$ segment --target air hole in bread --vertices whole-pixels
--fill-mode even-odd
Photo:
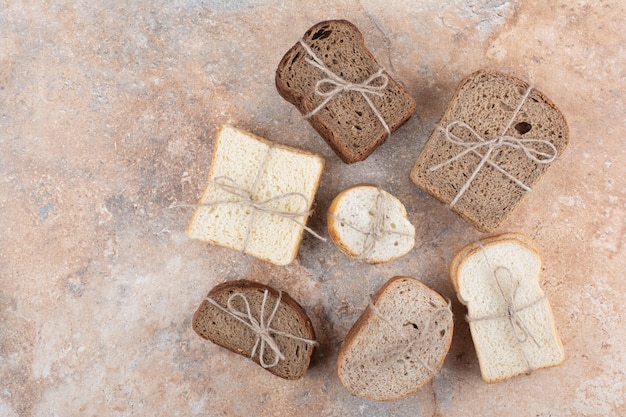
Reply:
[[[328,30],[324,27],[319,30],[313,35],[312,40],[323,39],[327,38],[328,37],[332,34],[332,30]]]
[[[399,243],[397,242],[399,241],[395,241],[394,244],[394,246],[398,246]]]
[[[355,110],[355,112],[358,116],[362,116],[363,114],[364,113],[358,110]]]
[[[396,227],[397,227],[395,223],[391,223],[390,226],[392,229],[396,229]],[[386,216],[387,218],[389,217],[387,216]]]
[[[514,127],[516,131],[520,134],[524,134],[528,132],[532,129],[532,125],[526,122],[518,122]]]

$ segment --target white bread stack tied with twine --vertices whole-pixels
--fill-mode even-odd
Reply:
[[[453,330],[453,317],[449,303],[439,294],[416,279],[410,277],[398,276],[391,279],[381,288],[370,304],[349,331],[338,353],[337,364],[337,373],[342,383],[352,394],[366,399],[378,401],[391,401],[403,398],[417,391],[433,378],[442,365],[451,343]]]
[[[420,153],[410,174],[410,178],[417,185],[445,204],[480,231],[490,232],[497,229],[546,171],[552,162],[564,152],[569,140],[568,125],[561,111],[543,94],[524,81],[498,72],[479,71],[470,75],[460,83],[448,107]]]
[[[322,239],[305,225],[319,184],[324,164],[323,157],[315,153],[274,143],[245,131],[228,126],[221,126],[216,138],[212,163],[206,188],[198,204],[188,228],[188,235],[192,238],[231,248],[278,265],[286,265],[292,262],[297,254],[304,230]]]
[[[400,257],[406,254],[414,247],[415,239],[415,228],[408,219],[405,207],[396,197],[381,189],[371,185],[364,184],[351,187],[338,194],[332,202],[328,210],[327,219],[328,232],[336,246],[347,256],[351,258],[373,264],[389,261]]]
[[[556,329],[554,319],[549,302],[539,285],[539,278],[542,262],[536,247],[530,238],[517,233],[509,233],[474,242],[461,250],[452,261],[450,273],[451,281],[459,299],[468,309],[467,318],[479,361],[482,377],[488,383],[498,382],[522,374],[528,374],[536,370],[561,364],[565,357],[563,347]]]

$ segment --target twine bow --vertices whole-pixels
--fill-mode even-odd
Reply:
[[[276,303],[266,321],[265,316],[265,308],[268,296],[268,289],[264,293],[258,321],[252,314],[249,302],[245,295],[239,292],[235,292],[228,297],[226,309],[210,297],[206,298],[207,301],[223,312],[231,316],[243,324],[256,334],[256,339],[249,357],[254,358],[258,351],[259,364],[264,368],[270,368],[276,366],[279,362],[285,358],[272,335],[277,335],[303,342],[310,345],[317,345],[316,341],[299,337],[292,334],[277,330],[270,327],[271,323],[277,312],[281,302],[282,292],[279,292]],[[269,364],[265,362],[265,350],[267,346],[273,352],[274,360]],[[241,298],[244,304],[245,310],[238,310],[234,304],[235,298]]]
[[[450,207],[454,206],[468,189],[475,178],[484,165],[488,164],[526,191],[531,191],[531,188],[493,162],[489,160],[494,151],[506,147],[522,150],[527,158],[538,164],[549,164],[556,159],[558,152],[555,146],[547,140],[535,139],[520,139],[506,134],[513,123],[522,106],[532,91],[532,86],[529,86],[501,134],[491,139],[484,138],[463,121],[456,120],[451,122],[445,127],[437,126],[438,130],[443,133],[446,141],[465,148],[461,152],[437,165],[430,168],[430,171],[435,171],[461,158],[470,152],[481,158],[477,166],[451,202]],[[476,140],[468,142],[455,135],[450,131],[456,126],[468,131]],[[536,145],[544,145],[550,148],[550,152],[544,152],[537,149]],[[479,150],[486,149],[481,153]]]
[[[425,343],[430,335],[437,334],[448,329],[449,325],[449,321],[452,316],[451,305],[449,302],[445,307],[437,307],[431,314],[427,316],[425,323],[420,328],[414,329],[420,331],[416,337],[414,332],[409,332],[396,326],[390,319],[383,315],[380,311],[374,304],[370,302],[369,307],[379,319],[385,323],[396,333],[400,335],[402,339],[400,343],[388,352],[386,352],[387,360],[382,363],[376,370],[377,372],[395,362],[401,361],[405,364],[410,361],[412,352],[414,346],[422,347]],[[422,367],[426,369],[432,376],[437,372],[419,357],[415,355],[414,359],[418,361]],[[404,325],[414,327],[411,322]]]
[[[411,234],[385,228],[385,218],[386,220],[388,210],[387,201],[384,191],[378,188],[377,193],[374,218],[369,228],[364,230],[359,228],[342,218],[335,216],[331,213],[329,213],[331,217],[354,230],[364,235],[365,237],[362,250],[356,259],[367,261],[371,259],[377,242],[386,234],[394,234],[408,237],[412,237]]]
[[[469,323],[474,322],[498,319],[505,319],[508,321],[526,364],[528,373],[531,373],[533,369],[527,356],[522,348],[523,344],[530,340],[538,347],[540,347],[539,342],[524,322],[520,316],[520,312],[542,302],[545,298],[545,295],[530,303],[520,306],[516,305],[516,296],[520,283],[519,279],[514,279],[511,271],[504,266],[492,267],[482,244],[480,244],[481,251],[484,257],[498,288],[499,294],[504,302],[505,308],[504,313],[483,316],[475,318],[467,316],[466,318]],[[508,292],[505,289],[505,279],[510,283]]]
[[[305,58],[306,62],[322,71],[328,77],[317,81],[315,87],[315,94],[325,98],[315,109],[303,116],[308,119],[325,107],[329,101],[339,94],[346,91],[352,91],[360,93],[379,120],[388,135],[392,134],[389,127],[378,109],[374,105],[369,96],[370,94],[381,97],[383,96],[383,90],[387,87],[389,79],[381,68],[364,81],[360,83],[354,83],[346,80],[330,70],[315,54],[310,46],[301,39],[299,43],[313,59]]]

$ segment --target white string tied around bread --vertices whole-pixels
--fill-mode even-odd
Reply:
[[[521,312],[542,302],[546,297],[545,295],[530,303],[519,306],[515,299],[520,283],[519,279],[515,279],[511,271],[507,267],[501,266],[493,268],[484,250],[484,246],[480,243],[481,252],[496,283],[499,293],[505,305],[505,311],[502,313],[477,317],[476,318],[468,316],[465,318],[469,323],[488,320],[507,319],[527,367],[527,373],[531,373],[533,369],[527,356],[523,349],[523,344],[530,340],[538,347],[541,345],[537,339],[531,332],[520,316]],[[510,283],[508,291],[505,288],[505,279]]]
[[[549,141],[540,139],[522,139],[506,134],[532,91],[533,87],[529,85],[501,134],[491,139],[487,139],[483,137],[466,123],[459,120],[454,120],[444,127],[437,126],[438,131],[442,132],[446,141],[464,148],[460,153],[430,168],[429,171],[435,171],[461,158],[470,152],[481,158],[477,166],[448,206],[453,207],[465,193],[482,168],[486,164],[497,170],[524,190],[528,192],[531,188],[493,162],[489,160],[494,151],[506,147],[523,151],[527,158],[538,164],[549,164],[557,158],[558,152],[556,146]],[[477,140],[468,142],[450,132],[456,126],[469,132]],[[537,149],[537,145],[549,147],[549,151],[545,152]],[[478,150],[486,149],[483,154]]]
[[[214,299],[207,297],[206,300],[218,309],[236,319],[250,329],[256,336],[255,342],[251,351],[250,358],[254,358],[258,351],[259,364],[264,368],[270,368],[276,366],[279,362],[285,358],[274,338],[273,335],[278,335],[314,346],[318,344],[315,340],[306,339],[292,334],[274,329],[270,327],[273,320],[280,306],[282,294],[283,293],[279,291],[275,306],[266,320],[265,315],[265,308],[269,292],[265,289],[258,320],[254,316],[251,311],[249,301],[243,293],[237,292],[232,293],[227,299],[226,308],[217,303]],[[267,346],[273,353],[274,358],[271,363],[265,363],[265,352]],[[243,311],[236,308],[233,301],[237,298],[241,298],[244,304],[245,310]]]
[[[297,197],[303,201],[305,207],[309,207],[309,200],[305,195],[299,192],[290,192],[274,196],[260,201],[256,196],[256,189],[258,188],[262,174],[269,161],[271,153],[274,148],[273,143],[269,148],[253,182],[252,186],[248,189],[237,185],[235,180],[227,176],[220,176],[215,178],[211,183],[221,190],[236,198],[234,199],[222,200],[205,203],[194,204],[190,205],[186,204],[176,204],[171,206],[213,207],[226,204],[244,205],[253,209],[248,222],[246,232],[244,236],[241,252],[245,253],[255,220],[255,216],[257,212],[262,212],[278,216],[284,218],[293,222],[318,239],[325,241],[327,240],[315,232],[297,219],[311,214],[311,211],[290,211],[277,209],[271,206],[278,201],[289,199],[293,197]]]
[[[307,119],[319,112],[322,109],[337,95],[344,92],[349,91],[360,93],[381,123],[387,134],[390,135],[391,131],[383,116],[371,100],[369,96],[371,94],[379,97],[383,97],[383,92],[387,86],[389,81],[382,68],[377,71],[364,81],[360,83],[354,83],[346,80],[330,70],[321,59],[318,58],[310,46],[301,39],[298,41],[312,59],[305,58],[306,62],[322,71],[328,77],[317,81],[315,87],[315,93],[325,99],[314,109],[303,116]]]
[[[388,210],[387,197],[383,189],[377,188],[377,192],[374,217],[368,229],[362,229],[355,226],[345,219],[338,217],[331,213],[329,213],[335,220],[364,235],[365,239],[363,243],[363,248],[356,259],[367,261],[371,260],[377,243],[386,235],[392,234],[401,236],[412,237],[411,234],[396,230],[386,228],[386,224],[385,220],[388,216]]]
[[[414,347],[423,348],[433,334],[437,335],[449,329],[449,322],[453,315],[450,301],[445,307],[438,307],[431,311],[422,325],[420,326],[411,322],[404,323],[403,327],[410,326],[408,331],[403,328],[399,328],[393,321],[388,318],[370,301],[369,307],[375,315],[391,328],[393,331],[401,336],[402,341],[384,354],[388,358],[378,366],[375,372],[378,373],[383,369],[387,368],[392,364],[399,361],[403,362],[405,367],[408,362],[410,365],[412,357],[431,375],[435,375],[436,370],[418,356],[411,356]],[[440,345],[437,341],[433,339],[427,347],[427,351],[433,346]]]

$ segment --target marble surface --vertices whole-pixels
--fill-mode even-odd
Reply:
[[[310,2],[200,0],[63,2],[33,1],[0,3],[0,416],[293,416],[626,416],[626,331],[624,327],[626,206],[626,62],[625,1],[584,1],[426,0]],[[482,67],[529,79],[561,108],[571,128],[571,144],[500,230],[523,232],[535,240],[543,256],[542,286],[551,304],[568,359],[560,366],[492,385],[482,382],[463,307],[458,303],[447,278],[449,263],[459,248],[482,235],[409,181],[409,170],[461,78]],[[232,251],[188,239],[185,232],[191,211],[170,206],[175,202],[195,203],[203,190],[217,127],[226,122],[270,139],[322,153],[327,163],[309,225],[326,235],[324,213],[335,194],[358,182],[375,183],[404,202],[417,232],[417,245],[406,257],[371,267],[350,261],[332,245],[305,235],[296,262],[281,268]],[[419,102],[416,114],[364,163],[343,165],[295,109],[277,94],[272,78],[280,58],[312,24],[328,18],[347,18],[360,28],[371,51]],[[394,275],[412,275],[454,301],[455,331],[452,347],[439,374],[418,393],[398,402],[378,403],[354,398],[342,387],[334,371],[337,348],[375,290]],[[217,283],[240,278],[257,280],[287,291],[309,311],[321,344],[305,377],[297,381],[282,381],[248,361],[199,338],[191,329],[190,318],[206,293]]]

